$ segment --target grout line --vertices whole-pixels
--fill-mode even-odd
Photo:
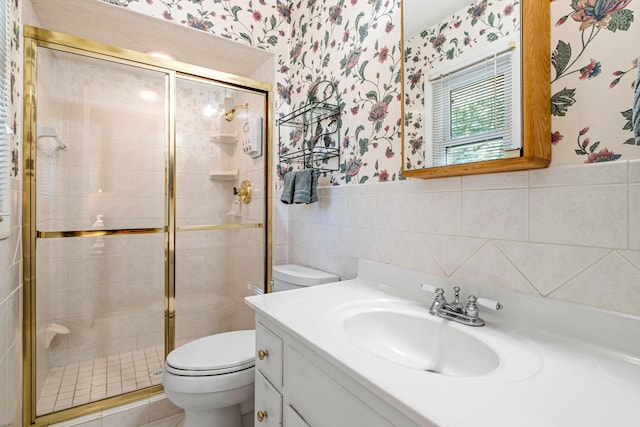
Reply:
[[[148,387],[154,385],[154,379],[150,377],[151,366],[154,370],[162,368],[164,356],[161,346],[154,346],[146,349],[131,351],[116,355],[92,359],[89,366],[88,361],[72,363],[59,367],[53,367],[49,371],[37,403],[37,415],[43,415],[63,409],[101,400],[105,398]],[[132,374],[127,374],[127,384],[125,388],[123,369],[133,369]],[[54,393],[44,393],[52,389],[56,389]],[[137,364],[133,353],[139,356]],[[68,383],[73,386],[69,391]],[[129,389],[129,385],[133,385],[133,389]],[[87,365],[91,369],[84,369]],[[81,368],[82,363],[86,364]],[[65,391],[61,391],[64,387]],[[46,406],[42,405],[46,402]]]

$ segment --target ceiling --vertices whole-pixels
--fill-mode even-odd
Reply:
[[[466,7],[472,4],[472,0],[403,0],[403,16],[404,20],[403,25],[405,37],[410,37],[442,21],[448,17],[464,10],[466,13]]]
[[[250,77],[263,64],[273,56],[268,52],[164,20],[145,15],[98,0],[32,0],[34,11],[38,22],[24,22],[26,24],[91,40],[139,52],[162,51],[172,56],[175,60],[241,76]]]

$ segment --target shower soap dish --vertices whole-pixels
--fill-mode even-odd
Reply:
[[[44,328],[45,332],[45,348],[49,348],[51,343],[55,337],[55,336],[59,334],[64,335],[68,335],[71,331],[66,327],[56,323],[50,323]]]
[[[239,170],[213,170],[215,171],[210,171],[209,176],[210,180],[225,181],[234,181],[238,179],[239,175]]]
[[[234,144],[238,142],[238,134],[236,133],[219,133],[221,134],[216,134],[212,136],[211,137],[211,142],[219,144]]]

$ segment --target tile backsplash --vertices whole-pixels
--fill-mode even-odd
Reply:
[[[532,295],[563,300],[640,316],[640,160],[587,165],[561,166],[540,170],[428,180],[412,180],[374,185],[321,188],[319,204],[284,206],[276,200],[277,226],[287,225],[287,232],[276,232],[276,260],[285,256],[277,252],[288,246],[288,261],[314,266],[349,278],[356,275],[356,259],[364,258]]]

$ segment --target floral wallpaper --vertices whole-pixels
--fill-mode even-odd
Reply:
[[[492,2],[483,0],[469,5],[443,21],[435,24],[405,41],[405,79],[408,83],[405,87],[405,150],[405,169],[425,168],[424,137],[424,84],[427,71],[439,64],[462,56],[475,48],[482,47],[519,31],[520,25],[520,9],[518,1],[508,0],[496,0]]]
[[[17,124],[22,123],[21,104],[22,75],[21,71],[22,67],[22,38],[20,17],[21,13],[21,5],[20,0],[11,0],[10,4],[12,11],[10,18],[10,25],[12,32],[10,51],[11,55],[10,71],[11,75],[10,80],[10,107],[9,116],[11,119],[11,133],[10,137],[11,157],[11,165],[10,176],[18,179],[22,171],[20,155],[21,151],[22,131]]]
[[[293,12],[291,51],[288,64],[280,64],[289,69],[290,80],[285,83],[292,96],[292,105],[297,108],[308,99],[314,100],[315,83],[326,80],[332,82],[337,89],[334,103],[339,105],[343,112],[341,125],[339,145],[342,151],[338,172],[324,177],[324,181],[333,185],[401,179],[399,158],[401,151],[399,135],[400,96],[399,77],[401,57],[398,44],[398,6],[396,0],[308,0],[295,6]]]
[[[291,3],[286,1],[260,0],[253,1],[209,0],[102,0],[108,3],[124,7],[169,21],[263,49],[270,50],[280,43],[288,30],[288,25],[291,21]]]
[[[400,101],[399,0],[101,0],[180,25],[184,25],[273,52],[278,63],[275,86],[277,115],[282,116],[314,96],[315,84],[323,79],[333,82],[338,89],[335,101],[342,109],[340,141],[332,141],[342,148],[339,171],[321,176],[320,185],[334,185],[389,181],[403,179],[401,172]],[[630,109],[635,70],[637,66],[640,26],[634,23],[635,2],[631,0],[551,0],[552,70],[552,164],[570,164],[636,158],[640,157],[640,147],[633,144],[630,126]],[[519,1],[497,0],[476,0],[452,19],[452,25],[466,24],[455,39],[433,30],[426,41],[437,48],[432,61],[456,55],[478,42],[500,36],[500,31],[518,24],[512,21]],[[414,137],[413,144],[419,146],[420,142]]]
[[[634,22],[634,13],[631,0],[580,0],[566,1],[552,0],[552,56],[552,97],[551,102],[552,124],[553,164],[590,163],[636,158],[640,157],[640,148],[633,139],[631,124],[631,107],[639,52],[640,26]]]

